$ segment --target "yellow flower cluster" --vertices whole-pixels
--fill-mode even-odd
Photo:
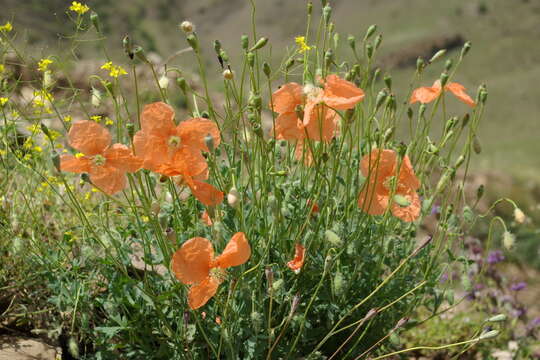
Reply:
[[[89,118],[97,123],[100,123],[102,119],[103,118],[99,115],[93,115],[95,116],[92,116]]]
[[[89,11],[89,7],[87,5],[74,1],[73,1],[71,6],[69,7],[69,11],[70,10],[77,13],[77,14],[81,15]]]
[[[53,61],[47,58],[43,59],[41,59],[38,63],[38,71],[44,72],[48,70],[48,66],[53,63]]]
[[[101,66],[101,69],[109,70],[109,76],[116,78],[121,75],[127,75],[127,73],[122,67],[118,65],[115,65],[110,61]]]
[[[53,112],[52,111],[50,107],[50,103],[54,100],[53,95],[49,92],[45,90],[37,90],[39,91],[34,91],[34,98],[32,101],[32,105],[35,109],[36,114],[41,112],[42,111],[49,114]]]
[[[5,70],[5,66],[2,64],[0,64],[0,74],[4,72]]]
[[[295,41],[299,48],[299,52],[302,53],[312,49],[312,47],[307,45],[306,43],[305,36],[300,36],[295,38]]]
[[[8,102],[8,98],[4,97],[0,97],[0,107],[6,106],[4,105]]]
[[[0,31],[3,32],[8,32],[12,31],[13,28],[11,23],[10,22],[6,22],[5,24],[0,26]]]

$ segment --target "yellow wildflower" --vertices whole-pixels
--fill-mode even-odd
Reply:
[[[14,109],[11,113],[11,117],[14,118],[14,119],[19,117],[21,115],[15,110]]]
[[[101,66],[101,69],[109,70],[109,76],[116,78],[121,75],[127,75],[127,73],[122,67],[118,65],[115,65],[110,61],[105,63],[105,64]]]
[[[93,116],[92,116],[89,118],[97,123],[100,123],[102,118],[100,115],[95,115]]]
[[[306,43],[305,36],[300,36],[295,38],[295,41],[299,48],[299,52],[302,53],[312,49],[312,47],[307,45]]]
[[[61,137],[61,133],[57,132],[59,131],[51,130],[49,128],[49,136],[53,141],[60,137]]]
[[[0,64],[0,74],[4,72],[5,70],[5,66],[2,64]]]
[[[81,15],[89,11],[89,7],[85,4],[80,3],[76,1],[73,1],[71,7],[70,5],[69,10],[73,11],[80,15]]]
[[[141,215],[141,220],[146,223],[150,221],[148,220],[150,220],[148,216],[144,215],[142,217]]]
[[[0,149],[0,156],[3,156],[7,154],[7,151],[2,149]]]
[[[75,156],[75,157],[79,159],[80,158],[81,158],[85,156],[84,154],[79,152],[80,153],[76,153]]]
[[[11,23],[9,21],[7,22],[3,25],[0,26],[0,31],[4,32],[8,32],[12,31],[13,28]]]
[[[53,61],[47,58],[43,59],[41,59],[38,63],[38,71],[44,72],[48,70],[48,66],[53,63]]]
[[[114,124],[113,120],[107,117],[106,116],[105,123],[107,125],[112,125]]]
[[[33,147],[34,143],[32,138],[29,138],[24,142],[23,147],[25,149],[31,149]]]
[[[90,200],[91,196],[91,192],[87,192],[84,197],[85,200]]]
[[[8,98],[4,97],[0,97],[0,107],[6,106],[4,105],[8,102]]]
[[[65,122],[70,122],[72,121],[72,117],[70,115],[66,115],[66,117],[65,115],[63,119],[64,121]]]
[[[35,146],[34,148],[34,152],[35,151],[39,153],[41,153],[43,151],[41,147],[39,146]]]

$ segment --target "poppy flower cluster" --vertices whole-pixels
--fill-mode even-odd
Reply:
[[[178,176],[183,184],[187,185],[197,199],[207,206],[214,206],[223,201],[223,193],[204,181],[208,178],[208,165],[202,153],[210,151],[206,143],[210,142],[216,147],[220,142],[220,133],[215,123],[210,120],[202,118],[193,118],[182,122],[176,126],[174,122],[174,109],[161,101],[144,106],[141,116],[141,130],[136,133],[133,139],[135,154],[125,144],[111,144],[111,136],[108,130],[95,122],[86,120],[74,123],[68,134],[69,144],[75,149],[81,152],[75,156],[71,155],[62,155],[60,167],[63,172],[88,173],[92,183],[110,196],[124,189],[127,185],[126,172],[135,172],[141,168],[153,171],[166,176]]]
[[[351,109],[365,97],[364,92],[354,84],[335,75],[328,75],[324,80],[320,80],[322,88],[311,84],[303,87],[299,83],[292,82],[285,84],[272,95],[271,109],[278,114],[273,131],[277,139],[286,140],[295,143],[295,157],[300,160],[304,155],[304,162],[308,164],[312,162],[312,157],[310,153],[304,154],[304,144],[307,138],[314,141],[330,142],[339,132],[339,121],[336,110],[344,110]]]

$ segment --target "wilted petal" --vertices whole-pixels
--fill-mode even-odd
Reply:
[[[141,114],[141,126],[143,131],[149,134],[165,137],[169,136],[174,130],[175,125],[174,122],[174,111],[171,106],[163,102],[155,102],[145,106]]]
[[[445,86],[445,89],[451,92],[460,100],[466,104],[472,107],[476,107],[476,104],[472,98],[465,92],[465,87],[459,83],[453,82]]]
[[[243,264],[249,260],[251,253],[251,249],[246,237],[243,232],[237,232],[233,236],[220,256],[216,258],[216,266],[222,268],[226,268]]]
[[[203,306],[207,303],[209,299],[213,297],[216,293],[220,282],[219,280],[209,276],[198,284],[191,287],[189,291],[188,298],[188,302],[190,309],[194,310]]]
[[[273,105],[273,111],[278,113],[293,112],[295,111],[295,107],[303,102],[303,93],[302,86],[296,83],[292,82],[283,85],[283,86],[272,94],[272,99],[271,108]]]
[[[120,144],[114,144],[105,151],[104,155],[108,164],[124,172],[135,172],[141,168],[142,164],[142,160],[132,154],[131,150],[126,145]]]
[[[217,147],[220,143],[220,133],[216,124],[211,120],[203,118],[193,118],[180,123],[177,128],[177,132],[180,137],[182,145],[193,147],[200,150],[208,152],[209,151],[204,138],[209,134],[213,139],[214,147]]]
[[[92,166],[90,173],[89,172],[91,182],[106,193],[112,195],[124,189],[127,185],[127,180],[124,172],[119,170],[112,166],[106,164],[102,166]]]
[[[178,280],[185,284],[192,284],[199,283],[206,279],[209,276],[210,266],[213,259],[214,253],[212,245],[209,240],[201,237],[196,237],[190,239],[182,244],[182,246],[175,253],[172,258],[171,267],[172,270]]]
[[[101,154],[111,142],[111,136],[108,130],[100,125],[93,121],[84,120],[76,122],[72,125],[68,133],[69,143],[72,147],[78,150],[88,156],[92,156],[97,154]]]
[[[305,258],[305,252],[306,250],[304,246],[298,243],[295,246],[295,254],[293,260],[287,262],[287,266],[296,273],[300,271],[303,266]]]
[[[324,88],[324,101],[326,105],[335,109],[342,110],[346,110],[354,107],[358,102],[362,101],[365,95],[363,91],[351,82],[343,79],[334,74],[326,76]]]
[[[60,170],[63,171],[78,173],[88,173],[91,168],[91,160],[86,157],[78,158],[72,155],[62,155],[60,159],[61,160],[60,165]]]

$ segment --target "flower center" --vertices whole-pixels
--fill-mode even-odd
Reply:
[[[210,277],[211,277],[221,283],[226,280],[227,276],[227,272],[223,269],[218,267],[215,267],[210,270]]]
[[[304,86],[303,91],[307,98],[307,99],[312,101],[319,97],[323,90],[320,88],[312,84],[309,84],[309,83]]]
[[[93,157],[93,163],[98,166],[101,166],[105,164],[106,160],[107,159],[103,156],[98,154]]]
[[[168,140],[168,145],[175,148],[179,146],[181,141],[180,137],[176,136],[170,136]]]
[[[388,176],[383,182],[383,186],[389,191],[391,191],[393,188],[397,179],[395,176]]]

